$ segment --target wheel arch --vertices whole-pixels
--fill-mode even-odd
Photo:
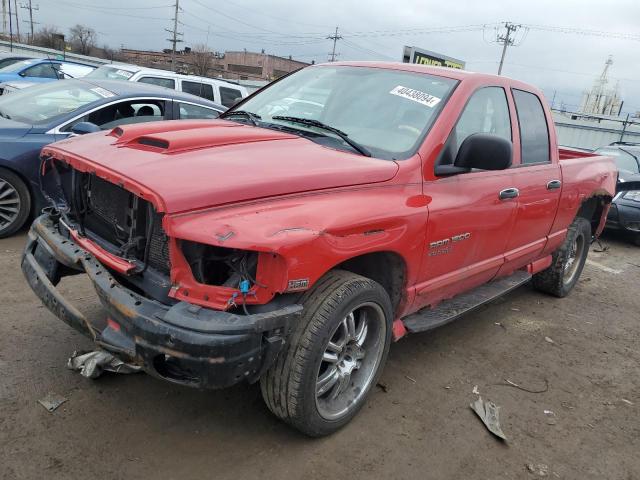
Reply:
[[[353,257],[343,261],[335,266],[332,270],[338,269],[348,271],[365,277],[375,281],[381,285],[389,295],[392,305],[394,314],[398,313],[400,308],[406,299],[405,297],[407,277],[407,264],[404,258],[398,253],[391,251],[378,251],[367,253]]]
[[[593,236],[598,236],[604,227],[606,220],[606,215],[613,198],[608,192],[595,192],[593,195],[583,200],[581,205],[576,214],[576,217],[582,217],[591,223],[591,231]]]

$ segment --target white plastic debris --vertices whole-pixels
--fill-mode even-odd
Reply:
[[[105,371],[124,374],[136,373],[141,371],[141,367],[137,365],[126,363],[109,352],[98,350],[90,352],[74,352],[68,360],[67,367],[72,370],[79,371],[82,376],[93,379],[98,378]]]
[[[479,392],[478,385],[475,385],[473,388],[472,393],[478,395],[479,395]]]
[[[43,399],[37,400],[41,405],[50,412],[54,411],[62,404],[67,401],[67,398],[53,393],[48,393]]]
[[[545,336],[545,341],[551,344],[554,344],[555,343],[554,340],[547,336]]]
[[[499,421],[499,414],[500,408],[492,402],[484,402],[481,397],[479,397],[475,402],[470,404],[471,409],[475,412],[490,432],[501,439],[506,440],[506,435],[502,432]]]

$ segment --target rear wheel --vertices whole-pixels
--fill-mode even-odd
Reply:
[[[304,313],[275,363],[261,379],[261,388],[264,400],[274,414],[299,430],[311,436],[327,435],[339,429],[351,420],[363,405],[369,392],[378,379],[386,359],[391,339],[391,304],[388,294],[378,283],[364,277],[347,272],[335,270],[329,273],[314,286],[303,298]]]
[[[31,205],[31,197],[28,189],[22,180],[14,173],[6,169],[0,168],[0,238],[8,237],[20,229],[24,224],[29,216]]]
[[[569,294],[579,279],[587,257],[591,238],[591,225],[584,217],[577,217],[568,229],[568,233],[562,246],[553,253],[552,263],[550,267],[543,271],[533,275],[533,284],[536,289],[559,297],[564,297]]]

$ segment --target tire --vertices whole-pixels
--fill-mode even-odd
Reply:
[[[18,231],[25,223],[29,217],[31,206],[31,196],[27,187],[20,177],[6,169],[0,167],[0,238],[8,237]]]
[[[302,297],[303,314],[291,333],[287,343],[273,365],[260,380],[262,395],[269,409],[279,418],[305,434],[316,437],[331,434],[349,422],[363,406],[372,387],[376,384],[387,358],[392,332],[392,307],[388,293],[375,281],[346,271],[335,270],[328,273]]]
[[[567,296],[577,283],[585,264],[591,240],[591,226],[589,221],[582,217],[576,217],[570,226],[565,240],[561,247],[553,253],[551,266],[545,270],[533,275],[533,286],[538,290],[561,298]]]

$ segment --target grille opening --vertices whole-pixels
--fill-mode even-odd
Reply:
[[[192,274],[197,282],[208,285],[238,288],[241,280],[245,279],[255,283],[258,259],[258,252],[212,246],[189,241],[181,241],[181,247],[184,255],[191,268]]]

